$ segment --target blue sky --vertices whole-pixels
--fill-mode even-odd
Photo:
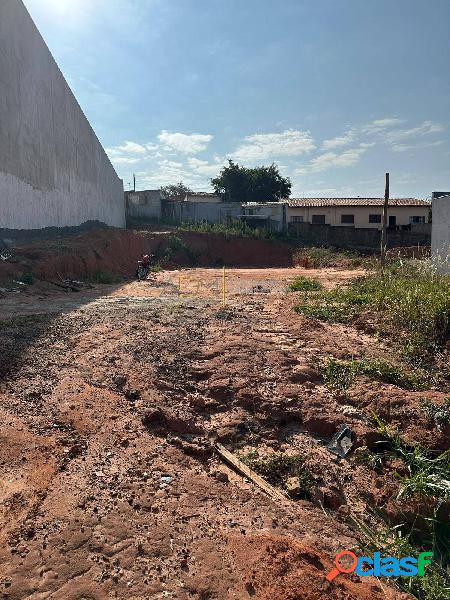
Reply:
[[[282,173],[292,178],[294,196],[382,196],[385,170],[391,173],[391,196],[428,197],[432,190],[450,190],[450,0],[24,0],[28,8],[127,189],[135,171],[139,188],[154,188],[181,180],[197,190],[209,190],[209,182],[229,157],[248,166],[277,162]]]

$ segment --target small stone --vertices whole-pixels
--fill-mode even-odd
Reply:
[[[301,495],[301,486],[300,481],[298,477],[289,477],[286,483],[286,489],[290,497],[295,498],[296,498]]]
[[[217,480],[224,483],[228,483],[229,479],[228,475],[225,473],[221,471],[216,471],[214,475]]]

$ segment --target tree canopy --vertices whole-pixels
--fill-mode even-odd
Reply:
[[[278,170],[278,166],[274,164],[267,167],[263,166],[252,168],[248,168],[239,165],[229,160],[228,165],[223,168],[217,177],[211,180],[214,191],[226,201],[233,202],[274,202],[289,197],[291,190],[291,182],[289,178],[282,177]]]
[[[187,193],[192,193],[192,190],[188,187],[182,182],[165,186],[161,187],[160,191],[162,195],[165,199],[175,201],[179,201],[184,200]]]

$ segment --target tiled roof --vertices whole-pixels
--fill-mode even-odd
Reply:
[[[288,199],[288,207],[323,207],[346,206],[382,206],[384,203],[384,198],[363,198],[358,197],[354,198],[292,198]],[[396,206],[431,206],[430,202],[426,200],[411,198],[399,198],[395,199],[389,199],[389,207]]]

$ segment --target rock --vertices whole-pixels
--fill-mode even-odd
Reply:
[[[219,481],[224,483],[228,483],[229,479],[228,475],[224,472],[220,471],[216,471],[214,474],[215,478]]]
[[[301,495],[302,491],[300,481],[301,480],[297,477],[289,477],[286,483],[286,489],[290,497],[294,498],[298,498]]]

